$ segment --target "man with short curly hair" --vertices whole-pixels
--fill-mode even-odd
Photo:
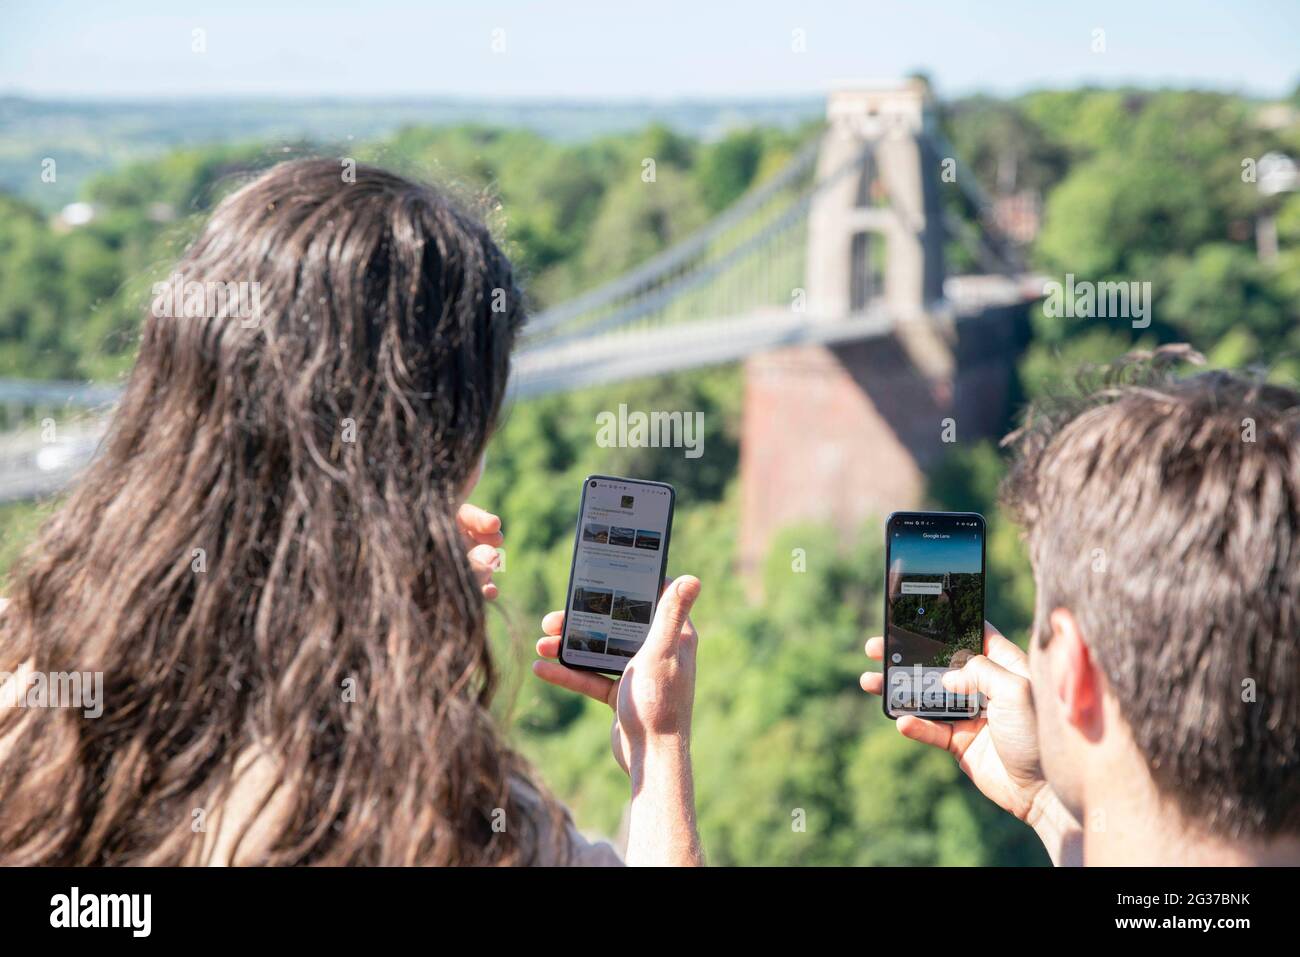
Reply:
[[[1201,361],[1185,347],[1168,347],[1098,371],[1072,396],[1039,403],[1008,442],[1015,456],[1002,490],[1003,505],[1024,530],[1038,594],[1028,656],[989,627],[985,652],[944,677],[951,691],[984,693],[988,710],[977,720],[941,723],[908,716],[897,721],[901,734],[951,751],[984,794],[1037,830],[1055,862],[1099,864],[1300,864],[1300,393],[1242,374],[1214,370],[1180,378],[1172,373],[1177,360]],[[880,673],[867,672],[863,688],[879,693]],[[867,654],[879,658],[882,642],[871,639]]]

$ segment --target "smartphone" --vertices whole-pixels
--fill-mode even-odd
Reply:
[[[892,720],[908,713],[933,720],[954,720],[977,717],[983,706],[983,696],[958,694],[944,689],[941,675],[984,651],[985,596],[985,519],[977,513],[947,512],[894,512],[886,522],[886,556],[884,663],[885,680],[884,711]]]
[[[675,498],[671,484],[592,474],[583,483],[570,575],[559,661],[570,668],[620,675],[647,636],[665,578]]]

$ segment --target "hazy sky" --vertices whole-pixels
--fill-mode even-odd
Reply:
[[[976,573],[980,571],[983,558],[982,549],[976,536],[969,533],[952,533],[947,539],[925,538],[918,532],[904,532],[894,540],[891,549],[892,570],[905,574]]]
[[[942,96],[983,90],[1013,92],[1037,86],[1072,86],[1083,82],[1194,85],[1272,95],[1287,93],[1300,81],[1300,2],[1253,0],[1157,2],[1142,0],[931,2],[707,0],[549,0],[545,2],[426,2],[307,0],[296,4],[259,0],[194,3],[187,0],[5,0],[0,37],[0,92],[48,96],[316,95],[370,97],[378,95],[533,96],[589,99],[784,96],[823,93],[841,80],[894,78],[919,68],[931,74]],[[191,51],[195,29],[205,30],[206,53]],[[1105,53],[1091,51],[1096,29],[1105,30]],[[803,30],[807,51],[794,53],[795,30]]]

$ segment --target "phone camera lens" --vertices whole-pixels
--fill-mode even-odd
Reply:
[[[595,488],[597,484],[598,483],[594,480],[590,482],[590,486],[591,488]]]

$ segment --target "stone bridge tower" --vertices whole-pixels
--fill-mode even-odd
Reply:
[[[844,90],[831,94],[818,162],[817,179],[830,182],[816,193],[809,213],[805,300],[809,323],[861,315],[865,324],[883,313],[896,322],[892,335],[835,344],[797,346],[759,354],[747,360],[741,451],[742,493],[741,566],[752,571],[764,557],[775,533],[791,524],[822,521],[848,533],[893,511],[922,505],[926,474],[951,446],[943,442],[946,420],[952,420],[958,441],[979,437],[1003,424],[1016,349],[1008,322],[955,323],[943,300],[944,270],[941,194],[943,162],[931,146],[932,104],[925,83],[912,80],[900,86]],[[963,333],[979,324],[977,336]]]

